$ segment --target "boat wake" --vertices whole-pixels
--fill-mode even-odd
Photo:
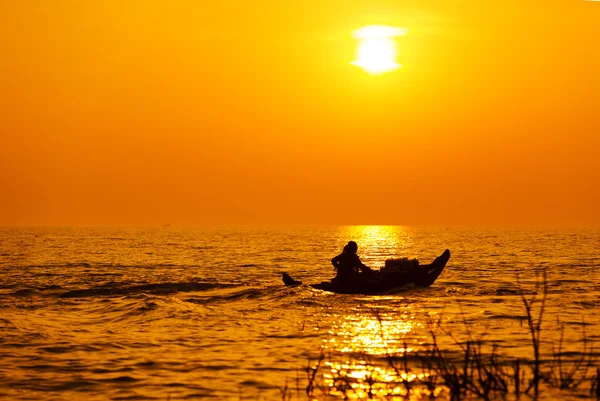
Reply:
[[[179,292],[186,292],[203,291],[222,288],[234,287],[238,284],[203,283],[201,282],[191,282],[187,283],[157,283],[137,285],[121,286],[101,286],[82,289],[72,290],[65,292],[60,295],[61,298],[71,298],[86,297],[105,296],[126,295],[142,293],[147,293],[161,295],[171,294]]]

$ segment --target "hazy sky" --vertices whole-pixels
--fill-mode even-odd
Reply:
[[[600,2],[572,0],[525,1],[321,0],[286,1],[104,0],[2,1],[0,18],[0,225],[277,224],[367,224],[600,226]],[[384,75],[369,75],[352,64],[356,46],[352,31],[370,23],[408,28],[408,35],[398,38],[400,69]]]

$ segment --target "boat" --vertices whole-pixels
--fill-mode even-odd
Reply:
[[[365,275],[365,280],[359,280],[351,283],[343,285],[334,279],[315,284],[308,285],[315,289],[341,294],[351,294],[374,295],[385,293],[390,293],[411,287],[428,287],[433,284],[443,271],[450,257],[450,251],[447,249],[429,265],[419,265],[417,260],[399,259],[387,260],[385,267],[378,271],[374,271]],[[302,282],[294,279],[287,273],[283,273],[283,281],[286,286],[292,287],[302,285]]]

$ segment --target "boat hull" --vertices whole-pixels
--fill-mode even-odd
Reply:
[[[428,287],[433,284],[443,271],[450,257],[450,253],[447,249],[442,255],[437,258],[429,265],[424,265],[407,271],[391,272],[375,272],[365,280],[357,280],[343,285],[335,281],[329,281],[316,284],[308,285],[313,288],[325,291],[343,294],[354,294],[373,295],[392,292],[409,286],[424,287]],[[283,281],[286,286],[295,286],[300,285],[303,283],[293,279],[284,272]]]

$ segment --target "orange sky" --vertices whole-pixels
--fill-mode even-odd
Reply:
[[[0,7],[0,225],[291,224],[363,224],[600,226],[600,2],[574,0],[546,1],[329,0],[286,2],[278,0],[202,2],[190,0],[99,0],[4,1]],[[402,69],[383,75],[369,75],[351,64],[356,44],[350,32],[368,24],[385,24],[409,28],[409,34],[398,39]]]

